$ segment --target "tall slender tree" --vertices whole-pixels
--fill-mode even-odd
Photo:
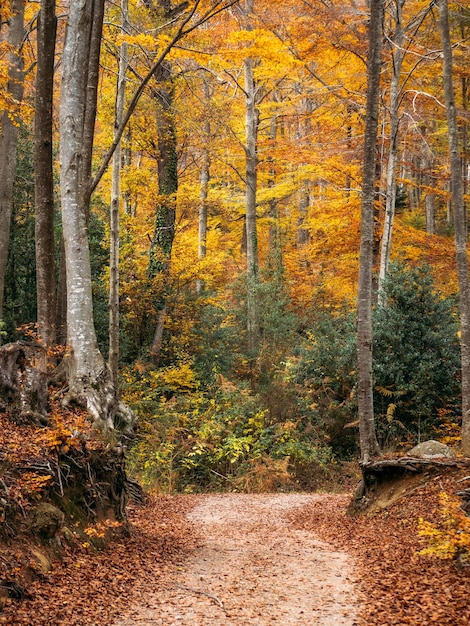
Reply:
[[[19,112],[13,109],[22,103],[24,92],[24,63],[22,51],[22,47],[24,36],[24,22],[25,0],[11,0],[11,15],[9,19],[8,34],[8,43],[11,49],[8,58],[9,69],[7,91],[12,104],[13,110],[6,109],[1,113],[0,128],[0,268],[0,321],[3,316],[3,307],[6,269],[7,265],[13,197],[13,189],[15,176],[19,126],[20,122]]]
[[[54,202],[52,116],[54,77],[54,61],[57,19],[55,13],[55,0],[42,0],[38,18],[37,39],[37,64],[35,110],[35,138],[34,159],[35,181],[35,228],[38,337],[47,346],[53,345],[56,338],[56,297],[54,239]]]
[[[90,91],[96,93],[95,77],[97,73],[96,68],[89,66],[99,61],[99,51],[90,49],[91,41],[99,48],[101,39],[95,36],[98,23],[103,20],[104,0],[81,0],[70,4],[62,61],[62,71],[60,113],[60,174],[61,202],[67,277],[67,342],[70,352],[66,359],[69,388],[68,398],[84,404],[96,422],[105,430],[112,430],[118,425],[124,429],[132,428],[134,420],[133,413],[117,400],[111,374],[98,347],[94,324],[90,256],[88,240],[89,182],[91,161],[88,157],[92,149],[86,142],[92,141],[91,120],[94,113],[86,108],[96,109],[96,101],[89,97]]]
[[[119,349],[119,227],[121,188],[121,141],[119,141],[113,156],[112,169],[112,182],[110,216],[110,277],[109,300],[109,363],[115,387],[117,387],[118,381]],[[124,39],[119,48],[118,79],[116,96],[115,119],[115,133],[117,133],[122,122],[124,112],[126,84],[126,75],[128,67],[128,44]],[[122,0],[121,7],[121,28],[124,33],[128,32],[128,0]]]
[[[392,54],[392,74],[390,84],[389,106],[390,128],[390,143],[386,173],[385,208],[385,215],[381,246],[378,294],[378,301],[380,305],[384,305],[385,301],[384,283],[386,276],[390,259],[392,235],[395,213],[396,191],[396,176],[398,153],[399,113],[400,87],[400,81],[403,62],[406,52],[404,47],[405,31],[403,23],[403,6],[406,0],[397,0],[391,4],[395,13],[393,17],[395,24],[394,34],[391,41],[393,47]]]
[[[373,330],[372,325],[372,275],[374,232],[374,215],[377,137],[378,133],[379,100],[384,4],[383,0],[371,0],[370,6],[367,99],[365,125],[363,173],[362,183],[360,265],[359,272],[357,317],[358,403],[361,456],[363,462],[368,462],[374,456],[380,453],[375,431],[373,400],[372,355]]]
[[[159,365],[164,326],[168,304],[167,292],[172,250],[175,231],[176,203],[176,196],[178,188],[178,174],[177,170],[178,162],[176,129],[173,108],[174,88],[171,65],[165,61],[161,65],[156,75],[158,86],[154,91],[157,104],[156,111],[158,139],[158,187],[159,193],[156,211],[154,236],[152,240],[150,252],[149,274],[152,279],[158,274],[163,278],[163,285],[154,299],[157,316],[157,323],[153,339],[150,348],[150,356],[155,365]]]
[[[257,107],[257,88],[253,71],[256,60],[249,56],[244,61],[245,122],[245,168],[246,184],[245,209],[246,231],[247,283],[247,324],[248,346],[251,352],[255,354],[258,348],[260,331],[259,326],[259,313],[257,297],[257,289],[259,264],[258,255],[257,210],[257,176],[258,166],[257,143],[259,120],[259,113]],[[254,0],[245,0],[244,13],[246,31],[251,31],[253,27],[252,23],[254,8]]]
[[[207,116],[202,123],[203,143],[201,151],[200,180],[199,208],[198,215],[198,257],[200,260],[206,258],[207,248],[208,203],[208,196],[210,176],[211,158],[209,146],[210,145],[211,125],[209,118]],[[209,85],[207,80],[203,78],[204,101],[209,103],[210,95]],[[198,279],[196,283],[197,293],[201,293],[204,288],[204,280]]]
[[[462,396],[462,448],[465,455],[470,456],[470,286],[468,265],[466,220],[459,143],[459,137],[453,86],[452,80],[453,74],[453,58],[450,38],[448,0],[439,0],[439,23],[443,55],[443,81],[447,114],[448,136],[451,176],[451,187],[454,218],[455,245],[458,281],[459,285],[461,362]]]

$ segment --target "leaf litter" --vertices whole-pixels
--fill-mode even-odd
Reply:
[[[443,489],[452,491],[456,477],[443,477],[427,484],[388,509],[372,516],[348,517],[346,513],[351,495],[255,494],[211,494],[196,496],[160,496],[151,498],[145,507],[130,508],[130,535],[121,537],[100,553],[83,548],[66,548],[61,562],[32,582],[22,602],[10,599],[0,614],[0,623],[22,626],[110,626],[190,624],[194,626],[231,624],[244,625],[288,624],[330,626],[434,625],[453,626],[470,624],[469,568],[417,554],[423,546],[417,532],[419,518],[436,519],[439,494]]]

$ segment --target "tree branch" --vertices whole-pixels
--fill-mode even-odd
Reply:
[[[193,6],[181,23],[179,27],[171,40],[163,50],[160,55],[142,81],[135,93],[128,107],[121,124],[115,134],[114,140],[104,157],[100,168],[95,176],[91,181],[88,190],[90,195],[94,192],[106,170],[117,147],[122,137],[124,131],[147,85],[176,43],[185,36],[216,15],[226,9],[238,3],[240,0],[232,0],[222,3],[218,2],[204,13],[194,24],[187,26],[194,16],[201,0],[196,0]]]

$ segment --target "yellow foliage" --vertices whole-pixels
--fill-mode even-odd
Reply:
[[[18,485],[22,492],[29,496],[40,498],[42,492],[49,484],[52,479],[52,475],[41,475],[34,472],[25,472],[18,481]]]
[[[196,389],[197,385],[194,373],[189,363],[183,363],[179,365],[167,367],[162,370],[161,375],[164,384],[168,386],[169,388],[174,390],[185,389],[192,390]]]
[[[427,542],[427,547],[421,550],[420,554],[427,555],[442,559],[457,559],[462,562],[468,562],[470,555],[470,519],[461,508],[459,499],[450,495],[446,492],[441,492],[439,497],[441,509],[440,513],[441,521],[437,524],[424,520],[420,517],[418,536],[425,538]]]

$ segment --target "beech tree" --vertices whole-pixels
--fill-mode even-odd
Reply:
[[[10,102],[11,111],[7,108],[1,113],[0,124],[0,260],[0,321],[3,316],[3,305],[6,267],[7,265],[13,197],[13,189],[15,174],[19,124],[19,118],[17,108],[23,100],[24,88],[24,64],[22,52],[22,47],[24,35],[24,22],[25,0],[12,0],[8,31],[8,43],[11,49],[8,58],[9,65],[7,90]]]
[[[208,215],[208,194],[210,178],[211,158],[209,147],[210,143],[211,129],[211,122],[206,116],[202,123],[202,132],[204,140],[201,151],[200,180],[200,185],[198,219],[198,259],[201,260],[205,258],[207,253],[207,237]],[[204,101],[208,103],[210,99],[210,93],[208,81],[204,77],[203,81]],[[197,294],[201,294],[205,287],[203,279],[198,279],[196,283]]]
[[[119,141],[113,156],[112,167],[112,181],[110,215],[110,277],[109,300],[109,365],[112,373],[114,386],[118,381],[119,345],[119,218],[121,194],[121,141]],[[126,75],[128,67],[128,43],[124,40],[119,48],[118,76],[116,94],[115,119],[115,133],[117,133],[122,122],[124,112],[126,84]],[[121,7],[121,27],[124,34],[128,31],[128,0],[122,0]]]
[[[362,190],[362,202],[360,260],[358,292],[357,321],[358,390],[357,392],[358,402],[361,455],[362,461],[367,462],[380,452],[375,431],[373,399],[372,358],[372,276],[375,190],[376,155],[379,109],[378,111],[384,5],[383,0],[371,0],[370,8],[367,99],[365,124]]]
[[[35,147],[34,151],[35,189],[35,235],[36,257],[37,313],[38,335],[46,347],[55,343],[55,320],[56,314],[54,236],[54,195],[53,162],[52,118],[54,75],[54,61],[57,19],[55,13],[55,0],[42,0],[38,17],[37,40],[37,64],[35,110]]]
[[[67,400],[74,400],[84,405],[97,423],[105,430],[112,430],[118,426],[124,430],[131,430],[135,420],[132,412],[118,400],[110,371],[98,347],[94,325],[91,272],[87,227],[89,204],[89,184],[91,160],[87,156],[91,154],[93,137],[91,120],[96,109],[96,84],[94,80],[98,70],[100,38],[94,37],[94,50],[91,43],[93,31],[100,30],[103,20],[104,0],[81,0],[70,4],[62,61],[61,95],[59,116],[60,122],[60,177],[61,201],[67,280],[67,344],[70,350],[65,359],[69,389]]]
[[[156,209],[155,228],[150,251],[149,273],[151,278],[160,273],[164,280],[164,285],[154,299],[157,316],[157,323],[150,349],[150,355],[155,366],[159,363],[165,319],[167,311],[167,297],[166,293],[175,229],[176,205],[176,197],[178,186],[177,164],[178,160],[176,131],[173,111],[174,87],[170,63],[162,62],[157,73],[158,86],[154,92],[157,104],[156,111],[158,139],[158,201]]]
[[[97,99],[97,90],[104,9],[104,0],[79,0],[70,4],[62,61],[61,95],[59,112],[60,132],[60,181],[63,231],[67,279],[67,343],[69,351],[64,361],[69,387],[65,400],[78,402],[86,407],[94,420],[106,431],[115,430],[132,431],[136,419],[132,411],[118,400],[112,374],[99,349],[94,328],[91,272],[87,225],[91,196],[108,166],[125,128],[139,100],[150,80],[160,69],[168,53],[179,39],[235,2],[215,2],[192,22],[201,3],[197,0],[185,13],[186,4],[179,8],[180,22],[173,37],[167,43],[134,94],[119,126],[115,131],[113,142],[103,158],[101,166],[92,179],[91,167]]]
[[[470,457],[470,286],[468,268],[466,215],[463,192],[463,185],[459,144],[459,137],[453,86],[452,82],[453,70],[453,61],[449,30],[448,0],[439,0],[439,23],[443,54],[443,79],[447,116],[452,198],[454,217],[455,247],[458,279],[459,286],[461,363],[462,395],[462,451]]]
[[[399,112],[400,82],[403,60],[406,53],[404,46],[405,32],[402,11],[405,0],[398,0],[392,5],[394,12],[393,18],[395,23],[395,27],[391,42],[393,46],[392,55],[392,74],[390,84],[389,106],[390,128],[390,143],[386,174],[385,207],[385,215],[381,247],[379,277],[378,300],[379,304],[383,305],[385,301],[384,283],[386,276],[390,259],[392,232],[395,213],[396,191],[396,174],[398,154]]]
[[[257,298],[258,268],[258,245],[257,222],[257,170],[258,166],[257,145],[259,118],[259,112],[257,108],[258,91],[253,72],[255,61],[252,57],[247,57],[244,61],[245,116],[246,120],[245,127],[246,142],[245,147],[246,202],[246,241],[247,263],[247,321],[248,343],[250,351],[256,352],[259,342],[259,314]],[[254,8],[254,0],[246,0],[243,13],[246,21],[246,28],[248,32],[252,30],[251,18]]]

